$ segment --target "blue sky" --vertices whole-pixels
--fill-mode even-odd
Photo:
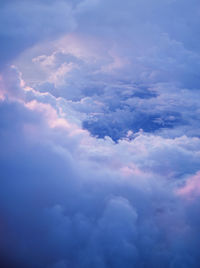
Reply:
[[[200,144],[200,78],[199,1],[173,0],[125,0],[57,0],[15,1],[8,0],[0,2],[0,174],[0,266],[8,268],[155,268],[199,268],[199,256]]]

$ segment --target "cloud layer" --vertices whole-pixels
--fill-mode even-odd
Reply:
[[[1,53],[0,76],[0,168],[1,172],[0,203],[0,262],[2,267],[15,268],[120,268],[124,267],[153,268],[157,267],[172,268],[199,268],[199,202],[200,154],[199,119],[200,114],[199,93],[199,24],[198,17],[200,10],[198,1],[148,1],[98,1],[63,1],[1,1],[0,22]]]

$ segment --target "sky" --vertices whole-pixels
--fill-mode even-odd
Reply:
[[[200,258],[200,216],[200,74],[200,2],[196,0],[56,0],[0,0],[0,267],[5,268],[188,268],[199,268]]]

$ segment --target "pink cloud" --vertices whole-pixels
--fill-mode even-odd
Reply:
[[[177,190],[177,194],[180,196],[186,197],[188,199],[193,199],[198,196],[200,196],[200,171],[199,171],[193,176],[189,177],[185,185],[181,188]]]

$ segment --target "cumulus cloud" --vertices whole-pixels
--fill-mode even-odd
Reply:
[[[185,174],[193,174],[198,170],[199,164],[198,158],[200,143],[198,138],[185,137],[174,139],[167,139],[157,136],[140,133],[132,140],[126,139],[119,141],[117,145],[110,139],[95,139],[77,125],[67,121],[66,117],[62,117],[62,112],[56,109],[55,103],[50,104],[42,101],[42,93],[32,91],[32,99],[26,97],[30,92],[25,90],[26,86],[22,84],[19,90],[24,91],[25,97],[6,97],[0,106],[2,116],[1,125],[1,213],[2,217],[1,230],[1,262],[10,267],[122,267],[143,266],[154,267],[160,262],[164,263],[164,267],[174,267],[186,265],[193,267],[198,267],[198,253],[192,249],[198,243],[197,238],[189,242],[188,237],[193,234],[193,225],[196,226],[195,218],[188,224],[188,206],[177,191],[182,191]],[[17,79],[13,83],[13,89],[15,85]],[[41,93],[41,100],[37,98]]]
[[[48,55],[43,54],[33,58],[32,66],[38,70],[33,74],[25,71],[24,78],[31,85],[41,92],[49,92],[56,97],[61,97],[65,99],[75,111],[83,113],[83,127],[87,129],[95,136],[102,137],[109,136],[116,141],[125,136],[129,130],[137,132],[141,129],[146,132],[155,132],[165,136],[180,136],[186,134],[190,136],[199,136],[199,131],[197,126],[199,119],[198,82],[194,89],[188,88],[184,85],[185,73],[177,81],[171,82],[171,76],[164,82],[158,77],[150,81],[148,79],[143,81],[137,76],[133,75],[132,79],[123,77],[128,68],[132,68],[134,63],[129,62],[119,56],[109,52],[105,52],[101,50],[102,44],[92,39],[86,42],[83,38],[71,35],[56,43],[56,50]],[[152,65],[149,72],[156,71],[155,66]],[[188,68],[193,64],[188,63]],[[142,68],[146,68],[144,63]],[[176,67],[176,62],[172,64]],[[98,46],[98,52],[95,50]],[[21,66],[23,63],[17,63]],[[89,50],[86,45],[88,43]]]
[[[1,1],[0,22],[1,53],[0,76],[0,168],[1,172],[0,203],[0,263],[2,267],[14,268],[18,267],[35,268],[89,268],[155,267],[174,268],[185,267],[198,268],[200,263],[199,254],[199,184],[200,148],[199,117],[200,113],[199,98],[199,51],[198,28],[199,3],[195,0],[189,3],[185,1],[158,0],[144,1],[95,1],[85,0],[67,1],[63,0],[55,1]]]
[[[76,28],[74,32],[44,47],[40,46],[29,51],[29,61],[26,54],[21,56],[16,63],[23,72],[25,81],[41,92],[49,92],[55,96],[70,100],[73,107],[78,112],[84,112],[83,127],[87,129],[95,136],[102,137],[109,136],[116,141],[125,136],[129,130],[137,132],[141,129],[146,132],[155,132],[160,135],[177,137],[185,134],[192,136],[199,136],[198,124],[199,118],[198,91],[200,82],[198,72],[200,59],[197,34],[198,24],[198,4],[195,0],[192,5],[182,1],[159,1],[153,0],[146,5],[143,1],[129,1],[125,4],[111,0],[109,1],[83,1],[76,4],[73,15],[76,21]],[[26,65],[33,66],[34,72],[26,70]],[[47,50],[50,46],[51,50]]]

